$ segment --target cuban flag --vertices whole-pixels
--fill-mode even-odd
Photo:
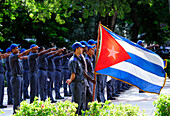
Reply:
[[[166,74],[164,70],[164,62],[160,56],[153,52],[138,45],[138,44],[134,43],[129,40],[114,33],[107,28],[102,25],[99,26],[100,36],[100,43],[96,66],[95,69],[95,73],[111,76],[111,77],[129,84],[139,88],[140,89],[146,92],[160,94],[161,89],[164,87],[166,80]]]

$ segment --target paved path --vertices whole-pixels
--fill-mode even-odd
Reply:
[[[155,94],[145,93],[139,93],[139,90],[135,87],[131,87],[130,89],[125,91],[126,92],[121,93],[119,97],[115,100],[113,100],[111,101],[115,104],[120,104],[120,103],[124,104],[128,103],[126,104],[132,104],[133,106],[137,105],[141,111],[144,109],[147,116],[154,116],[154,113],[155,109],[153,105],[153,100],[154,102],[157,98],[159,96]],[[162,89],[161,94],[166,94],[166,95],[170,94],[170,79],[167,79],[165,87]],[[12,115],[12,105],[8,105],[8,107],[4,109],[2,109],[5,113],[6,114],[1,114],[1,116],[8,116]],[[4,105],[8,104],[7,103],[7,92],[5,87],[5,92]],[[65,99],[61,101],[70,100],[71,100],[71,97],[65,97]],[[61,95],[64,96],[63,89],[62,87],[61,91]],[[28,102],[29,104],[29,100],[27,100]],[[54,93],[53,94],[54,96]]]

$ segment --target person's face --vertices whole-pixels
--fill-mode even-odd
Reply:
[[[144,43],[139,44],[143,47],[144,47]]]
[[[87,52],[88,48],[87,46],[83,48],[83,52]]]
[[[82,47],[78,47],[77,49],[77,53],[82,54],[83,52],[83,48]]]
[[[11,50],[10,52],[7,52],[7,54],[11,54]]]
[[[95,49],[94,48],[90,48],[88,51],[89,56],[90,55],[94,55],[94,51]]]
[[[32,51],[32,53],[38,53],[38,49],[37,48],[33,48]]]
[[[20,52],[19,51],[18,47],[14,47],[16,48],[12,49],[12,53],[16,54]]]

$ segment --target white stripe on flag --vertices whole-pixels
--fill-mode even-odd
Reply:
[[[111,66],[111,68],[113,68],[121,70],[129,73],[139,78],[148,82],[159,86],[163,86],[164,82],[164,78],[156,75],[152,73],[148,72],[137,66],[127,62],[122,62]]]
[[[161,57],[155,54],[150,53],[139,48],[131,45],[124,41],[116,39],[116,40],[125,50],[127,52],[131,53],[140,57],[148,61],[158,65],[162,67],[164,67],[163,60],[160,58]]]

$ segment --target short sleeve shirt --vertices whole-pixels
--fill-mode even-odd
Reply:
[[[22,61],[23,69],[25,70],[29,70],[28,61],[28,59],[23,59]]]
[[[67,69],[69,68],[68,64],[70,57],[70,56],[63,58],[62,61],[62,68]]]
[[[47,69],[50,71],[54,71],[54,66],[53,55],[51,55],[46,58],[48,63]]]
[[[73,82],[76,81],[82,81],[84,78],[83,70],[82,65],[80,61],[81,59],[74,54],[73,55],[70,59],[69,62],[69,69],[72,75],[72,73],[75,73],[75,80],[73,80]]]
[[[54,57],[55,70],[62,70],[61,63],[61,56],[58,56]]]
[[[0,59],[0,73],[3,73],[4,71],[3,62],[2,64],[2,59]]]
[[[9,63],[9,57],[5,59],[5,64],[6,70],[11,71],[11,69]]]
[[[30,53],[28,57],[28,61],[29,71],[33,73],[33,72],[37,72],[38,71],[38,67],[37,63],[38,53]]]
[[[48,53],[45,54],[38,57],[38,68],[40,68],[46,70],[47,70],[47,64],[48,66],[47,61],[46,57],[48,56],[48,55]]]
[[[23,71],[22,65],[18,57],[18,54],[14,54],[12,53],[9,58],[9,62],[11,69],[12,76],[14,76],[18,74],[18,75],[22,75],[22,69]]]
[[[93,73],[94,70],[93,66],[92,57],[91,57],[88,55],[86,55],[86,59],[85,57],[87,64],[87,68],[88,72]]]

